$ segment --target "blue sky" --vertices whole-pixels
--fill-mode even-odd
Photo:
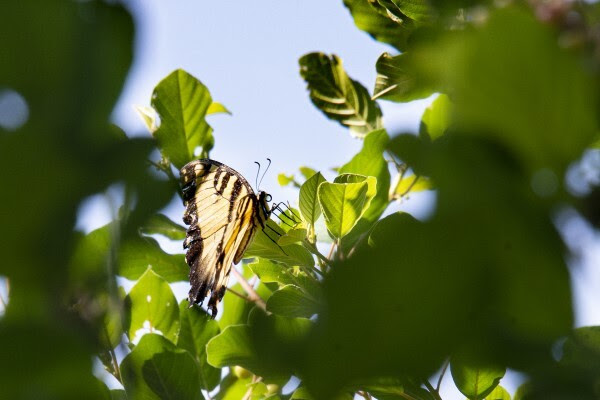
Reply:
[[[213,126],[216,143],[210,157],[232,166],[253,182],[257,171],[254,162],[270,157],[273,163],[261,187],[273,194],[274,199],[296,202],[297,192],[289,188],[280,188],[275,177],[279,172],[296,173],[298,167],[305,165],[322,171],[326,177],[333,178],[330,168],[346,163],[360,148],[363,142],[351,137],[346,129],[329,120],[311,105],[303,80],[299,77],[298,58],[311,51],[334,53],[341,57],[350,76],[361,82],[372,92],[375,80],[375,61],[383,51],[395,52],[392,48],[377,42],[355,27],[352,19],[340,0],[272,0],[231,2],[198,0],[129,0],[128,4],[134,15],[137,29],[136,56],[124,90],[112,118],[130,135],[148,135],[134,109],[136,105],[148,106],[154,86],[174,69],[182,68],[198,78],[210,89],[213,99],[226,105],[234,115],[212,115],[208,121]],[[576,222],[571,222],[570,235],[581,239],[577,243],[586,243],[582,258],[573,263],[579,265],[573,283],[577,287],[578,325],[600,324],[598,297],[600,290],[600,274],[591,266],[600,264],[600,248],[598,234]],[[432,99],[404,104],[381,102],[386,127],[391,134],[403,131],[416,131],[423,111]],[[78,226],[88,232],[110,220],[110,210],[100,195],[82,205]],[[402,207],[416,216],[425,215],[432,205],[433,195],[425,193],[412,196]],[[464,398],[453,387],[451,377],[447,375],[444,387],[445,399]],[[173,203],[167,211],[177,222],[181,219],[182,205]],[[502,382],[512,394],[518,379],[509,379]]]

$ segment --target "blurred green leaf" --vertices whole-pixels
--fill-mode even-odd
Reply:
[[[305,181],[303,185],[301,186],[299,194],[299,208],[306,222],[314,226],[315,223],[321,214],[321,210],[317,196],[317,190],[320,184],[326,180],[321,173],[317,172]]]
[[[149,267],[156,273],[169,282],[185,281],[188,280],[189,268],[185,262],[185,256],[182,254],[168,254],[161,249],[158,243],[155,239],[148,237],[139,237],[134,237],[122,244],[119,253],[119,269],[118,274],[128,279],[134,280],[139,279]]]
[[[227,291],[224,296],[223,303],[223,312],[221,317],[218,322],[222,332],[227,327],[231,325],[246,324],[248,320],[248,316],[250,311],[254,305],[251,303]],[[231,287],[234,290],[239,293],[243,293],[243,289],[239,283],[238,283]]]
[[[374,195],[370,187],[376,186],[376,181],[374,177],[365,177],[364,181],[357,183],[333,183],[325,182],[321,183],[318,189],[318,197],[325,219],[329,232],[335,237],[339,239],[349,233],[356,224],[365,211]]]
[[[317,301],[303,290],[297,286],[293,285],[287,285],[282,288],[274,292],[267,302],[267,310],[275,314],[287,317],[300,317],[309,318],[319,311],[319,305]]]
[[[180,326],[178,305],[169,285],[165,280],[149,268],[142,276],[131,290],[125,300],[127,317],[127,333],[130,341],[134,342],[134,339],[139,337],[147,333],[159,332],[174,343],[176,341]]]
[[[189,307],[188,301],[182,301],[179,306],[180,328],[177,340],[177,346],[186,350],[198,361],[198,370],[200,374],[200,384],[203,389],[211,391],[219,384],[221,376],[221,370],[213,367],[207,362],[206,345],[211,338],[217,335],[220,331],[219,324],[201,309],[198,307]]]
[[[113,400],[127,400],[127,396],[125,390],[119,389],[114,389],[110,391],[110,399]]]
[[[422,136],[426,136],[432,140],[434,140],[440,137],[446,132],[450,125],[452,116],[452,103],[447,95],[441,93],[425,111],[421,119],[420,130],[419,134]]]
[[[380,107],[371,98],[366,88],[358,82],[351,79],[344,70],[341,59],[334,55],[328,56],[322,53],[309,53],[299,59],[300,72],[307,84],[313,104],[329,118],[337,121],[341,124],[350,128],[352,135],[363,138],[368,132],[382,128]]]
[[[306,180],[308,179],[317,173],[317,171],[309,167],[303,166],[299,168],[299,170],[302,175]]]
[[[163,214],[156,214],[151,217],[141,229],[141,233],[148,235],[159,234],[173,240],[183,240],[186,236],[186,228],[174,222]]]
[[[219,400],[236,400],[243,399],[247,392],[248,392],[249,386],[252,382],[252,378],[239,379],[230,373],[221,383],[219,392],[214,399]]]
[[[421,81],[415,71],[414,61],[408,53],[392,56],[386,52],[381,55],[376,63],[377,76],[373,95],[373,99],[379,99],[379,98],[396,102],[407,102],[417,99],[426,98],[436,91],[425,81]]]
[[[349,10],[357,27],[371,35],[375,39],[382,42],[387,43],[402,51],[406,49],[408,39],[416,27],[413,20],[407,18],[401,23],[396,22],[391,18],[385,15],[381,14],[371,5],[369,0],[344,0],[344,4]]]
[[[394,189],[391,194],[393,199],[400,199],[408,194],[433,189],[433,185],[429,179],[425,177],[411,174],[406,174],[403,176],[399,174],[396,178],[394,185]]]
[[[412,19],[419,22],[424,21],[430,21],[433,15],[433,10],[430,6],[429,1],[425,0],[391,0],[400,10],[403,14]]]
[[[232,113],[222,104],[218,102],[212,102],[208,108],[205,115],[209,115],[219,113],[225,113],[231,115]]]
[[[138,345],[124,359],[121,364],[121,371],[124,385],[128,398],[139,399],[189,399],[194,400],[203,399],[198,380],[198,374],[197,364],[186,350],[180,349],[162,336],[154,334],[149,334],[142,337]]]
[[[152,105],[160,116],[161,123],[158,129],[154,132],[154,136],[157,140],[162,153],[179,169],[184,165],[195,158],[195,152],[198,147],[202,147],[202,153],[205,157],[213,147],[214,141],[212,134],[212,129],[204,119],[212,102],[211,96],[207,88],[199,80],[183,70],[178,69],[162,80],[155,88],[152,97]]]
[[[600,381],[600,326],[587,326],[574,329],[572,333],[568,336],[563,346],[563,355],[560,361],[561,365],[590,374]]]
[[[545,167],[554,169],[559,173],[593,141],[598,131],[598,124],[595,115],[598,105],[596,85],[588,69],[578,55],[562,48],[554,32],[545,24],[535,19],[533,15],[518,7],[506,7],[493,11],[481,29],[464,32],[440,42],[421,61],[423,70],[437,69],[436,75],[452,90],[456,125],[462,133],[493,138],[507,147],[532,171]]]
[[[295,228],[291,229],[278,239],[277,242],[280,246],[284,246],[300,242],[305,239],[307,234],[307,230],[303,228]]]
[[[483,361],[472,355],[464,353],[458,353],[451,356],[450,368],[454,382],[459,390],[468,398],[472,400],[478,400],[486,398],[492,392],[506,372],[506,368]]]
[[[384,129],[371,132],[365,137],[363,146],[360,152],[355,155],[351,160],[340,168],[339,173],[350,173],[373,177],[377,178],[376,194],[369,207],[364,213],[363,218],[370,222],[376,221],[381,215],[386,208],[389,202],[390,176],[387,163],[383,155],[389,139]]]
[[[238,365],[251,371],[256,374],[262,375],[263,371],[263,364],[252,343],[250,329],[248,325],[230,325],[219,334],[210,340],[207,345],[208,363],[218,368]]]
[[[265,258],[280,262],[289,266],[299,266],[312,267],[314,264],[314,260],[310,252],[300,245],[296,244],[292,244],[281,246],[276,243],[279,237],[285,235],[282,230],[273,220],[268,220],[267,223],[270,228],[266,229],[261,229],[256,233],[255,237],[249,247],[246,251],[244,257],[256,257]],[[280,232],[277,234],[273,231]]]
[[[498,385],[490,393],[486,396],[486,400],[511,400],[511,397],[509,393],[502,386]]]
[[[278,174],[277,179],[280,186],[286,186],[290,184],[294,184],[295,183],[295,179],[294,175],[287,175],[283,173],[279,173],[281,174]]]

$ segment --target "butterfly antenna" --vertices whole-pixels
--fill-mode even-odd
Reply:
[[[259,190],[259,187],[271,164],[271,159],[269,158],[267,158],[268,162],[268,164],[257,186],[257,190]]]
[[[257,192],[258,190],[258,178],[260,171],[260,167],[261,169],[260,163],[256,161],[253,162],[258,165],[258,168],[256,178],[255,180],[256,186],[255,185]]]

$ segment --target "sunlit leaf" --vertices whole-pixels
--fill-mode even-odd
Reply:
[[[175,343],[179,329],[179,311],[177,302],[168,283],[151,269],[148,269],[142,276],[125,299],[128,325],[127,326],[127,333],[130,340],[135,343],[146,333],[159,333]]]
[[[340,238],[348,234],[355,225],[366,210],[374,195],[372,188],[376,186],[376,181],[374,177],[365,177],[363,181],[358,183],[333,183],[325,182],[321,183],[318,189],[318,197],[325,219],[329,231],[335,238]]]
[[[450,126],[452,114],[452,104],[448,96],[444,94],[440,94],[425,111],[422,117],[420,127],[420,135],[429,137],[432,141],[442,136]]]
[[[186,350],[180,349],[162,336],[154,334],[144,335],[132,352],[125,357],[121,364],[121,371],[123,378],[123,382],[128,398],[141,399],[154,399],[158,400],[167,399],[198,400],[203,398],[198,380],[198,372],[196,362]]]
[[[158,116],[153,108],[148,106],[136,106],[135,108],[138,114],[146,126],[149,132],[153,133],[158,127],[157,122],[157,118]]]
[[[486,400],[511,400],[511,397],[509,393],[502,386],[498,385],[490,393],[486,396]]]
[[[179,306],[180,326],[177,342],[177,346],[187,350],[198,362],[198,368],[200,375],[200,384],[204,390],[213,390],[219,383],[221,375],[221,370],[209,365],[207,361],[206,350],[206,345],[211,338],[217,335],[220,331],[218,323],[214,320],[205,312],[198,307],[189,307],[188,301],[182,301]]]
[[[178,69],[162,80],[155,88],[152,97],[152,105],[160,116],[161,123],[159,127],[154,133],[162,152],[177,168],[181,168],[184,164],[194,159],[196,149],[201,147],[205,156],[213,146],[214,140],[212,134],[212,129],[205,120],[205,116],[212,102],[211,96],[208,90],[199,80],[183,70]]]
[[[280,246],[284,246],[300,242],[306,238],[307,230],[303,228],[295,228],[291,229],[278,239],[277,242]]]
[[[258,257],[265,258],[280,262],[290,266],[297,265],[311,267],[314,265],[314,260],[310,252],[300,245],[296,244],[291,244],[283,246],[277,244],[276,240],[285,233],[271,219],[266,222],[271,228],[262,229],[257,232],[253,241],[245,253],[244,257]],[[277,235],[274,231],[280,232]]]
[[[434,89],[430,87],[427,82],[420,81],[418,76],[415,72],[415,66],[410,54],[401,54],[396,56],[392,56],[388,53],[383,53],[379,58],[376,63],[377,76],[373,95],[373,99],[379,98],[396,102],[406,102],[427,97],[433,93]]]
[[[300,58],[299,62],[301,75],[307,83],[311,99],[314,105],[327,116],[345,126],[349,127],[353,135],[363,138],[368,132],[382,128],[381,112],[377,103],[372,100],[366,88],[356,81],[351,79],[344,70],[341,59],[335,55],[329,56],[322,53],[310,53]]]
[[[399,175],[395,179],[395,186],[393,191],[391,194],[393,199],[399,199],[409,194],[409,193],[413,193],[432,189],[433,186],[430,180],[426,177],[415,175],[410,174],[406,174],[403,176]]]
[[[219,113],[224,113],[232,115],[231,114],[231,113],[223,104],[216,102],[212,102],[208,108],[205,115],[209,115]]]
[[[317,191],[320,184],[326,180],[321,173],[317,172],[305,181],[300,189],[299,196],[299,207],[303,217],[306,222],[313,226],[321,214],[321,209],[318,202]]]
[[[389,203],[390,175],[387,163],[383,155],[389,138],[385,130],[378,130],[369,133],[365,138],[361,151],[354,156],[351,160],[339,169],[339,173],[351,173],[374,177],[377,179],[376,194],[362,218],[374,223],[378,219]]]
[[[456,354],[451,357],[450,368],[453,380],[459,390],[468,398],[472,400],[484,399],[498,384],[500,380],[505,374],[506,368],[479,360],[475,357],[464,354]]]

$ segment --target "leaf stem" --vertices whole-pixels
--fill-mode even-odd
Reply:
[[[253,302],[267,313],[266,304],[264,300],[258,295],[254,289],[236,268],[232,267],[232,271],[237,280],[248,294],[248,299]]]
[[[439,394],[439,392],[443,378],[446,372],[449,365],[449,359],[447,359],[444,364],[441,371],[436,387],[436,390]]]
[[[321,253],[318,249],[315,244],[306,239],[304,239],[302,243],[306,248],[314,254],[322,261],[328,266],[332,266],[330,260]],[[323,272],[314,267],[311,267],[313,271],[317,273],[321,276],[323,276]]]
[[[123,383],[119,366],[117,358],[113,348],[110,347],[110,339],[109,335],[108,330],[105,323],[103,323],[103,330],[107,340],[109,347],[108,351],[110,355],[112,364],[113,366],[113,371],[112,375],[120,382]]]

